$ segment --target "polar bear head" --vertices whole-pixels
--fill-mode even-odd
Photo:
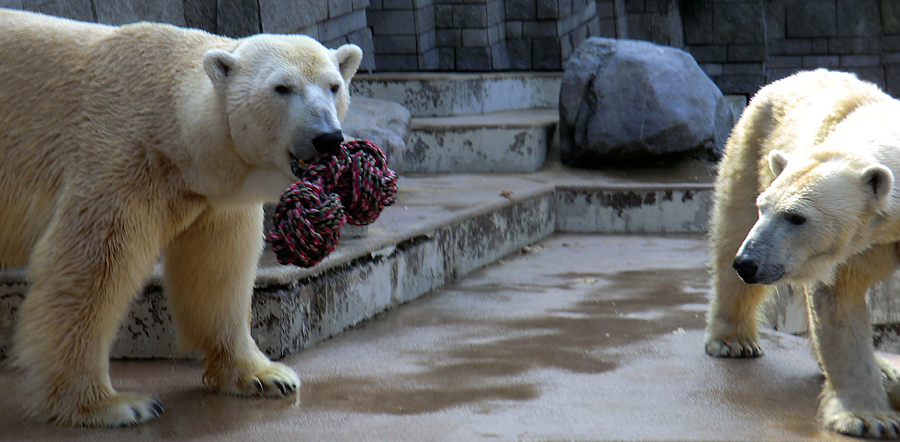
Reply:
[[[839,150],[822,149],[810,156],[796,155],[790,156],[774,150],[768,157],[769,166],[776,178],[772,183],[757,199],[759,217],[741,246],[734,261],[734,268],[746,283],[770,284],[779,282],[790,283],[804,283],[816,280],[832,280],[837,266],[851,256],[870,247],[870,232],[891,209],[894,176],[891,169],[869,158],[851,156]]]
[[[362,51],[357,45],[347,44],[331,50],[307,36],[261,34],[239,40],[235,50],[210,49],[203,56],[203,67],[224,107],[235,152],[257,176],[255,186],[267,189],[257,189],[276,196],[292,181],[291,164],[297,160],[307,161],[319,153],[336,151],[343,139],[340,125],[349,107],[349,84],[361,61]]]

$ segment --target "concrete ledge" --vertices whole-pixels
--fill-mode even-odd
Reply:
[[[713,192],[711,187],[698,187],[688,188],[677,185],[663,185],[650,188],[623,188],[609,187],[601,189],[587,189],[576,187],[559,187],[556,192],[557,212],[557,232],[608,233],[706,233],[708,226],[708,216],[713,200]]]
[[[574,232],[695,232],[704,230],[713,186],[707,182],[659,183],[636,181],[625,182],[614,173],[550,171],[519,175],[444,175],[401,178],[397,205],[387,209],[365,237],[342,240],[337,250],[318,266],[308,269],[278,266],[268,250],[261,260],[253,303],[252,333],[261,348],[272,357],[279,358],[320,342],[382,312],[409,301],[560,230]],[[185,356],[177,348],[177,334],[170,317],[157,268],[123,325],[111,352],[115,358],[169,358]],[[8,354],[16,313],[28,289],[22,269],[10,269],[0,274],[0,357]]]
[[[445,73],[393,73],[363,74],[355,76],[351,85],[351,95],[395,101],[406,107],[414,117],[471,115],[538,107],[557,107],[562,73],[551,73],[524,72],[520,73],[451,74]]]
[[[420,173],[445,172],[465,173],[480,172],[535,172],[544,165],[552,136],[558,121],[558,111],[554,109],[529,109],[472,116],[452,117],[416,118],[412,120],[408,148],[404,156],[403,171]]]

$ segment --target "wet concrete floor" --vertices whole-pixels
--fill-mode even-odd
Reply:
[[[559,234],[392,312],[284,361],[297,369],[303,381],[299,397],[285,400],[246,399],[216,395],[200,388],[200,364],[190,361],[119,361],[111,363],[113,384],[120,390],[153,391],[167,407],[160,419],[139,427],[116,429],[63,429],[22,420],[12,372],[0,369],[0,440],[132,441],[179,440],[445,441],[506,440],[851,440],[820,430],[815,418],[816,398],[823,380],[803,339],[772,332],[764,334],[765,357],[752,360],[715,360],[703,354],[704,313],[710,288],[706,271],[707,250],[700,236],[616,236]]]

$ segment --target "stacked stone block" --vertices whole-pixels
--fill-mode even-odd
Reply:
[[[605,5],[599,8],[597,0],[373,0],[368,10],[375,41],[376,61],[379,70],[394,71],[442,70],[449,71],[560,70],[564,62],[581,41],[596,35],[615,36],[615,15],[613,1],[602,1]]]
[[[877,84],[895,96],[900,96],[900,0],[681,0],[680,6],[684,29],[685,47],[725,93],[752,95],[761,86],[799,71],[820,67],[856,73],[859,77]]]
[[[298,33],[310,35],[331,48],[348,42],[358,44],[365,53],[361,70],[372,70],[375,66],[371,32],[367,25],[366,8],[369,4],[369,0],[306,0],[298,1],[276,0],[0,0],[0,7],[27,10],[84,21],[118,25],[142,21],[150,21],[197,28],[213,33],[237,38],[259,33]]]
[[[503,0],[469,0],[465,2],[458,0],[436,0],[435,10],[437,34],[437,45],[440,51],[440,62],[439,66],[440,70],[477,71],[506,70],[509,65],[506,48],[502,46],[506,38],[504,19]]]
[[[597,13],[597,2],[593,0],[508,0],[505,2],[507,19],[506,26],[508,39],[507,44],[511,61],[511,68],[525,70],[559,70],[578,45],[590,36],[597,36],[601,34],[600,18]]]
[[[438,49],[436,44],[435,17],[435,0],[372,0],[366,10],[368,23],[372,31],[374,44],[373,53],[376,66],[392,66],[390,70],[407,71],[436,69],[438,65]]]
[[[751,95],[763,85],[802,70],[822,67],[852,72],[885,88],[891,95],[900,96],[900,0],[0,0],[0,7],[30,10],[85,21],[120,24],[144,20],[192,27],[227,36],[241,37],[261,32],[309,34],[331,48],[350,41],[361,46],[365,54],[360,70],[401,71],[448,71],[561,70],[577,46],[590,36],[644,40],[688,50],[724,93]]]
[[[766,40],[763,19],[763,6],[761,0],[727,1],[682,1],[681,14],[684,32],[683,37],[686,48],[695,58],[698,63],[726,94],[746,94],[750,91],[755,91],[765,83]]]
[[[853,72],[862,78],[885,86],[884,70],[881,65],[882,41],[881,0],[818,0],[808,3],[795,0],[783,0],[767,4],[767,38],[770,43],[766,74],[766,81],[774,81],[802,69],[821,67]]]
[[[486,71],[507,69],[509,63],[506,56],[503,5],[503,0],[374,0],[368,8],[369,22],[373,30],[375,45],[375,60],[380,70],[401,71],[436,70],[463,71]]]
[[[679,48],[683,46],[682,27],[677,0],[622,0],[618,11],[622,24],[616,37],[647,41],[660,45],[672,46]]]
[[[624,22],[625,12],[624,0],[596,0],[596,8],[599,30],[596,36],[608,38],[616,38],[620,27],[623,29],[627,28],[627,23]],[[577,47],[576,43],[573,47]]]

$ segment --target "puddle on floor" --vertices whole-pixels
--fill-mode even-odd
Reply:
[[[397,415],[424,414],[449,408],[495,400],[514,401],[528,400],[537,397],[538,393],[534,386],[522,384],[498,385],[478,385],[464,381],[457,383],[449,382],[456,376],[448,376],[431,385],[421,382],[427,380],[414,376],[402,385],[390,379],[366,378],[355,378],[337,376],[319,380],[305,381],[301,392],[301,406],[317,409],[330,409],[344,411]],[[471,373],[460,373],[460,377],[471,376]]]
[[[619,272],[610,274],[553,274],[559,280],[546,285],[518,283],[510,285],[492,281],[482,285],[453,288],[433,298],[430,306],[422,304],[394,311],[387,330],[375,333],[412,334],[424,326],[431,333],[457,329],[478,329],[477,336],[461,340],[451,333],[437,346],[406,351],[419,370],[411,373],[392,373],[381,376],[359,377],[336,375],[304,380],[300,407],[398,415],[423,414],[461,406],[479,407],[499,401],[526,401],[540,396],[541,386],[530,373],[557,369],[577,374],[598,375],[619,368],[623,363],[620,348],[675,332],[703,328],[708,276],[704,269],[673,269],[669,268]],[[516,305],[515,295],[541,296],[567,290],[582,293],[581,299],[546,309],[543,314],[521,317],[471,318],[446,308],[447,297],[456,297],[455,303]],[[578,278],[595,281],[588,287],[577,283]]]

